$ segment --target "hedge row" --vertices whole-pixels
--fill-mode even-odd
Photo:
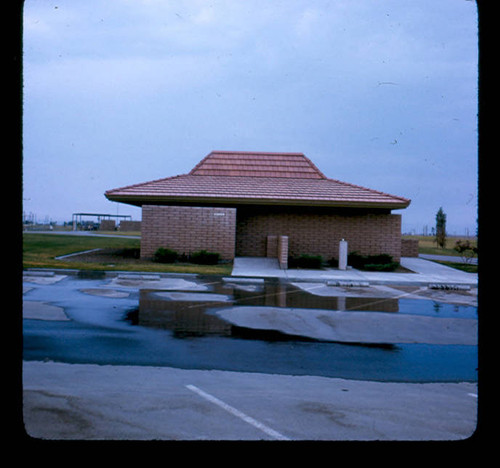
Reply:
[[[399,262],[394,262],[392,256],[387,254],[369,255],[362,255],[356,252],[352,252],[348,254],[348,265],[357,269],[371,271],[393,271],[399,266]],[[319,255],[308,255],[304,254],[302,255],[288,258],[288,268],[303,268],[320,269],[324,263],[323,258]],[[338,267],[338,259],[333,258],[326,262],[330,267]]]

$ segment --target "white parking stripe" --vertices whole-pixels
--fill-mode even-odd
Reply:
[[[213,403],[235,416],[250,424],[275,439],[280,440],[290,440],[289,438],[263,424],[256,420],[224,402],[193,385],[186,385],[186,388],[196,393],[208,401]]]

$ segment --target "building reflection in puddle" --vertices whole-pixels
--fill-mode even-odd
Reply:
[[[140,289],[138,316],[136,323],[141,326],[171,330],[174,337],[219,336],[234,336],[235,327],[210,311],[237,306],[253,306],[310,309],[316,309],[338,311],[355,311],[399,312],[399,299],[334,296],[317,296],[309,293],[290,284],[277,281],[269,281],[254,283],[225,282],[221,280],[208,283],[209,291],[204,292]]]

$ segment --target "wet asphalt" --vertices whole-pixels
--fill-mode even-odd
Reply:
[[[87,278],[73,275],[37,276],[25,276],[23,336],[25,360],[53,361],[71,363],[153,366],[291,375],[308,375],[391,382],[475,381],[477,377],[477,308],[470,294],[449,293],[446,297],[460,303],[445,303],[439,291],[428,297],[419,290],[417,295],[389,287],[352,288],[330,287],[315,283],[286,283],[270,279],[259,282],[194,276],[153,278],[126,275],[100,278]],[[290,329],[291,316],[299,324]],[[436,339],[428,339],[433,329]]]

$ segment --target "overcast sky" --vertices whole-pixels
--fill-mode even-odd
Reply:
[[[477,205],[477,175],[478,47],[476,3],[465,0],[26,0],[24,9],[23,184],[23,211],[58,221],[70,220],[73,212],[127,213],[140,220],[140,209],[107,201],[103,194],[108,189],[186,173],[212,150],[279,151],[304,152],[326,176],[412,199],[409,209],[394,211],[403,215],[403,231],[435,227],[435,214],[442,205],[450,234],[476,233]]]

